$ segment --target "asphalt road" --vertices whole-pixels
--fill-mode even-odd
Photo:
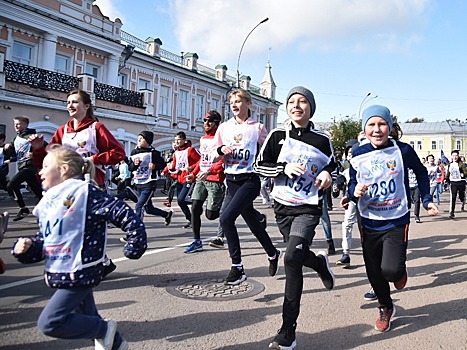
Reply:
[[[149,249],[139,261],[129,261],[122,256],[119,229],[109,230],[108,255],[117,263],[117,270],[95,289],[96,302],[102,317],[116,319],[120,331],[130,343],[130,349],[266,349],[280,326],[284,278],[284,271],[282,265],[276,277],[268,276],[266,255],[240,218],[238,227],[241,237],[245,269],[248,279],[244,289],[221,290],[223,297],[189,295],[192,291],[226,277],[230,268],[227,250],[208,247],[201,253],[183,254],[183,247],[191,241],[191,231],[182,228],[185,221],[179,208],[174,208],[175,213],[170,227],[164,226],[162,217],[146,217]],[[344,269],[334,264],[340,257],[342,209],[338,208],[338,200],[334,200],[334,209],[331,213],[334,239],[339,252],[330,258],[336,278],[336,287],[331,291],[325,290],[316,274],[306,269],[302,306],[297,329],[297,349],[467,349],[467,257],[466,211],[458,213],[455,220],[449,220],[447,209],[448,194],[444,193],[439,216],[430,218],[422,212],[422,224],[411,223],[408,257],[409,280],[406,289],[393,292],[397,313],[390,331],[382,334],[373,329],[377,314],[377,303],[364,301],[362,296],[368,288],[357,231],[354,230],[352,267]],[[35,218],[31,216],[21,221],[12,222],[0,248],[0,256],[7,265],[7,272],[0,276],[0,349],[94,349],[91,340],[56,340],[40,334],[36,327],[37,317],[54,291],[43,284],[43,264],[21,265],[12,258],[9,251],[17,237],[33,235],[37,229]],[[258,199],[256,207],[268,215],[268,231],[278,247],[285,247],[274,223],[272,209],[265,208]],[[208,240],[216,234],[217,221],[210,222],[203,218],[202,237]],[[0,196],[0,211],[9,210],[14,216],[17,211],[15,204],[2,192]],[[312,248],[315,252],[326,248],[323,230],[319,228]],[[154,199],[155,205],[162,208],[162,195]],[[28,204],[33,205],[34,199],[28,197]],[[226,292],[232,293],[231,297],[224,298]]]

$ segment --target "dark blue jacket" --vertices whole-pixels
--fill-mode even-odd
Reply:
[[[105,249],[105,234],[103,234],[109,222],[126,232],[128,240],[123,249],[124,255],[129,259],[138,259],[145,253],[147,246],[147,239],[145,227],[142,221],[126,203],[104,192],[92,184],[89,184],[89,192],[86,210],[86,219],[82,253],[82,261],[96,261],[102,257],[102,249]],[[53,288],[92,287],[96,286],[101,282],[103,274],[103,264],[98,264],[78,271],[73,273],[52,273],[46,272],[46,284]],[[12,253],[21,263],[33,263],[38,262],[44,259],[43,250],[43,235],[40,231],[32,240],[32,245],[26,253],[15,255],[12,248]]]

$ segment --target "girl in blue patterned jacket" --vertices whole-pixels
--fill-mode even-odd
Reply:
[[[43,167],[39,174],[46,193],[33,212],[38,218],[40,231],[34,238],[21,238],[15,243],[12,253],[21,263],[31,263],[45,260],[45,281],[48,286],[57,289],[39,317],[38,328],[47,336],[66,339],[95,339],[95,349],[116,350],[124,350],[128,348],[128,344],[117,331],[116,321],[104,321],[98,313],[93,296],[93,288],[101,282],[103,274],[108,221],[125,231],[127,235],[127,242],[124,248],[124,255],[131,260],[141,258],[147,247],[145,226],[131,208],[122,201],[110,196],[88,181],[82,181],[82,173],[91,174],[95,171],[92,162],[87,162],[76,152],[59,145],[51,148],[43,162]]]

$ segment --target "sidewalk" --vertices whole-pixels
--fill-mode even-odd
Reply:
[[[147,218],[151,239],[148,252],[140,261],[117,260],[118,270],[96,288],[95,297],[101,316],[117,320],[119,329],[130,344],[131,349],[267,349],[281,323],[281,313],[285,278],[283,262],[276,277],[268,276],[268,263],[265,253],[240,219],[239,226],[247,281],[236,287],[224,287],[221,281],[228,273],[230,267],[227,249],[209,248],[206,243],[204,252],[185,255],[179,243],[187,243],[192,239],[189,230],[179,233],[182,220],[179,209],[175,208],[179,220],[167,228],[160,224],[160,218],[154,217]],[[409,278],[407,287],[400,291],[392,290],[397,312],[390,331],[386,333],[376,332],[373,327],[377,317],[377,302],[363,301],[363,294],[369,289],[356,228],[354,230],[352,266],[346,270],[334,264],[340,257],[340,224],[343,218],[343,210],[337,207],[340,198],[334,201],[334,210],[330,212],[334,238],[338,252],[330,258],[336,279],[335,290],[327,291],[316,274],[304,267],[304,287],[301,310],[297,330],[297,349],[467,349],[467,303],[466,212],[457,212],[455,220],[448,220],[447,203],[441,204],[439,217],[429,218],[423,210],[421,217],[423,223],[411,224],[409,234],[408,266]],[[0,291],[0,349],[94,349],[90,341],[75,341],[57,340],[41,335],[35,327],[38,315],[52,293],[41,281]],[[273,211],[260,204],[256,207],[268,215],[268,229],[277,247],[284,248],[281,237],[273,221]],[[312,248],[314,252],[327,249],[323,231],[319,228]],[[218,221],[208,222],[203,218],[203,239],[212,236]],[[9,259],[10,274],[26,267],[15,265]],[[109,240],[116,241],[120,235],[117,230],[111,230]],[[32,234],[35,229],[30,222],[26,231],[20,235]],[[9,252],[3,243],[0,251],[2,258]],[[12,235],[20,234],[16,230],[20,225],[12,225]],[[154,200],[155,205],[161,206],[163,197]],[[447,202],[447,195],[441,199]]]

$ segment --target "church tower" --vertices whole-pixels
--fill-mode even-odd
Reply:
[[[260,92],[262,96],[275,100],[276,85],[272,76],[271,68],[272,70],[272,68],[270,64],[269,51],[268,53],[268,62],[266,66],[266,70],[264,76],[260,85]]]

